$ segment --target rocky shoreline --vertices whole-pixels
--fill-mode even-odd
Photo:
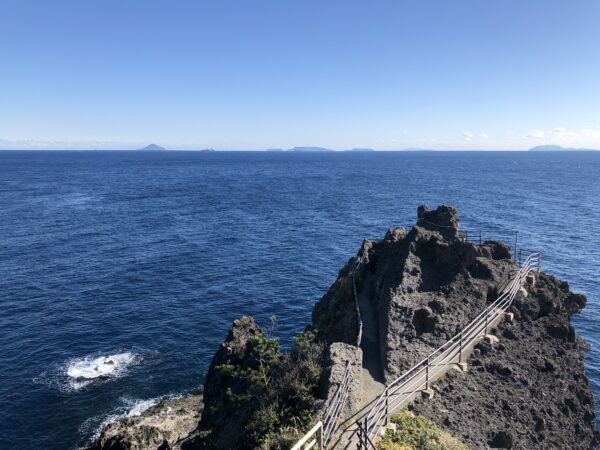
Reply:
[[[204,384],[204,398],[193,396],[162,403],[134,418],[128,418],[107,426],[90,450],[129,449],[288,448],[325,411],[342,378],[346,364],[350,364],[351,380],[344,415],[357,411],[371,395],[363,378],[366,370],[375,386],[390,382],[453,336],[499,295],[501,289],[518,268],[505,244],[492,240],[477,244],[467,242],[460,233],[456,209],[443,205],[432,211],[421,205],[415,227],[390,229],[381,241],[365,241],[356,257],[350,259],[326,294],[314,306],[311,325],[296,340],[296,345],[290,354],[280,352],[278,342],[248,316],[235,321],[227,337],[214,356]],[[584,354],[587,348],[570,323],[571,317],[585,307],[586,297],[571,292],[568,284],[544,273],[536,274],[518,294],[512,306],[513,320],[501,323],[492,333],[499,339],[495,344],[480,342],[468,361],[469,371],[451,371],[433,386],[437,392],[432,399],[415,401],[409,408],[416,414],[425,417],[472,449],[496,448],[533,449],[595,449],[600,441],[595,419],[594,398],[585,375]],[[363,337],[361,346],[357,346],[359,331]]]
[[[199,394],[191,394],[177,399],[165,400],[145,410],[138,416],[125,418],[109,424],[102,430],[95,443],[91,446],[80,450],[113,450],[126,449],[130,450],[159,449],[163,450],[180,448],[181,443],[190,437],[197,428],[203,408],[203,396]]]

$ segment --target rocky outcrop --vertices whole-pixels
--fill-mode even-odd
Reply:
[[[390,229],[382,241],[366,241],[356,257],[350,260],[328,292],[316,305],[313,311],[313,325],[332,342],[354,343],[356,338],[356,317],[352,287],[352,273],[357,268],[358,288],[370,290],[370,300],[377,312],[380,357],[383,365],[385,378],[389,381],[394,379],[452,337],[497,297],[499,288],[518,267],[510,258],[510,251],[503,243],[491,241],[478,245],[459,239],[458,228],[459,221],[454,208],[441,206],[431,212],[425,205],[418,208],[418,223],[409,231],[402,228]],[[370,286],[362,286],[367,278]]]
[[[330,407],[337,391],[344,381],[344,375],[346,372],[346,367],[349,367],[348,380],[348,392],[346,400],[342,408],[342,412],[341,417],[348,417],[357,412],[362,401],[363,397],[361,382],[362,361],[363,355],[360,348],[344,343],[337,342],[330,345],[327,350],[323,372],[323,398],[325,399],[322,410],[325,411]]]
[[[570,292],[568,284],[548,275],[541,273],[517,296],[513,304],[514,320],[501,323],[492,333],[500,337],[496,345],[480,343],[468,362],[470,369],[465,373],[453,371],[437,383],[435,389],[440,393],[430,400],[417,402],[413,411],[434,421],[441,427],[459,438],[471,448],[544,449],[595,449],[600,442],[595,426],[594,401],[584,369],[584,356],[587,346],[576,334],[570,322],[571,315],[578,312],[585,306],[585,296]]]
[[[435,386],[442,393],[429,402],[418,402],[414,408],[416,413],[426,416],[473,448],[561,449],[566,448],[594,449],[598,441],[595,423],[594,401],[584,370],[585,344],[577,337],[569,318],[585,306],[585,296],[569,292],[568,284],[541,273],[533,283],[523,287],[514,303],[514,321],[502,324],[498,330],[500,344],[493,345],[482,342],[473,354],[468,374],[453,370]],[[456,334],[498,296],[518,269],[507,246],[501,242],[489,241],[478,244],[466,242],[458,228],[459,222],[454,208],[442,206],[432,211],[423,205],[418,211],[417,224],[410,230],[399,228],[389,230],[382,241],[366,242],[358,255],[349,262],[334,285],[313,311],[313,322],[330,342],[349,341],[348,332],[335,325],[352,315],[351,296],[347,289],[353,268],[358,267],[357,278],[369,294],[369,301],[377,308],[380,357],[387,383],[392,381]]]
[[[257,405],[252,398],[246,399],[252,388],[252,383],[249,377],[240,376],[240,368],[255,370],[259,363],[253,356],[254,343],[253,338],[262,335],[262,330],[252,317],[245,316],[234,321],[226,339],[214,355],[204,383],[204,394],[205,410],[199,427],[203,430],[210,431],[210,447],[227,449],[236,447],[236,442],[240,435],[240,425],[247,423]],[[241,396],[245,400],[241,403]]]
[[[171,400],[166,400],[146,410],[139,416],[125,418],[110,424],[104,428],[96,442],[86,450],[174,450],[179,449],[180,442],[197,429],[203,407],[202,395],[189,395],[179,399]]]

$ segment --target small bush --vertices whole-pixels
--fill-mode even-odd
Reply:
[[[388,431],[377,447],[381,450],[468,450],[467,447],[458,440],[447,433],[439,429],[436,425],[424,418],[412,416],[408,411],[404,410],[399,413],[392,416],[391,421],[397,425],[397,432]]]
[[[251,361],[242,366],[227,364],[216,367],[222,374],[244,381],[246,387],[238,392],[226,391],[227,398],[241,407],[248,407],[252,405],[253,411],[248,421],[239,425],[244,428],[239,448],[259,448],[267,450],[288,449],[302,436],[303,432],[316,422],[315,402],[318,395],[318,384],[321,373],[322,361],[325,345],[318,340],[316,331],[308,331],[296,336],[294,348],[290,354],[280,354],[278,340],[261,334],[250,338],[251,352]]]

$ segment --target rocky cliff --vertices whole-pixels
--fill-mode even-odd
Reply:
[[[356,256],[348,261],[326,294],[314,306],[311,326],[297,338],[296,346],[289,355],[279,351],[278,341],[260,328],[252,318],[246,317],[234,322],[228,336],[215,355],[204,384],[204,412],[195,418],[196,428],[186,440],[165,439],[160,448],[198,449],[203,448],[288,448],[327,409],[348,365],[351,375],[344,416],[357,411],[374,393],[365,391],[364,372],[368,368],[377,384],[389,383],[456,334],[500,294],[518,268],[509,247],[499,241],[470,242],[460,230],[456,209],[443,205],[432,211],[422,205],[417,212],[417,223],[409,229],[391,228],[380,241],[365,240]],[[565,449],[594,449],[599,442],[595,424],[594,401],[584,369],[585,343],[577,337],[569,319],[585,306],[585,297],[571,292],[567,284],[540,272],[518,294],[511,308],[515,318],[491,331],[500,339],[496,344],[480,343],[469,359],[469,371],[452,371],[433,386],[438,393],[428,401],[416,401],[411,408],[472,448]],[[100,440],[94,449],[145,448],[106,445],[111,439]]]

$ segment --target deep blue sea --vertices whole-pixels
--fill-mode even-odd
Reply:
[[[368,153],[164,152],[3,152],[0,160],[0,449],[72,449],[88,440],[104,421],[139,410],[164,396],[174,396],[199,388],[214,351],[224,338],[232,320],[244,314],[253,315],[265,325],[272,314],[278,318],[276,333],[285,344],[310,321],[311,307],[334,280],[342,265],[357,251],[364,237],[381,237],[389,227],[413,223],[419,203],[456,205],[464,228],[490,230],[488,237],[499,237],[504,230],[519,230],[522,246],[543,252],[543,269],[563,279],[588,296],[588,308],[574,320],[578,333],[593,346],[587,358],[587,370],[595,392],[600,395],[600,284],[600,153],[426,152]]]

